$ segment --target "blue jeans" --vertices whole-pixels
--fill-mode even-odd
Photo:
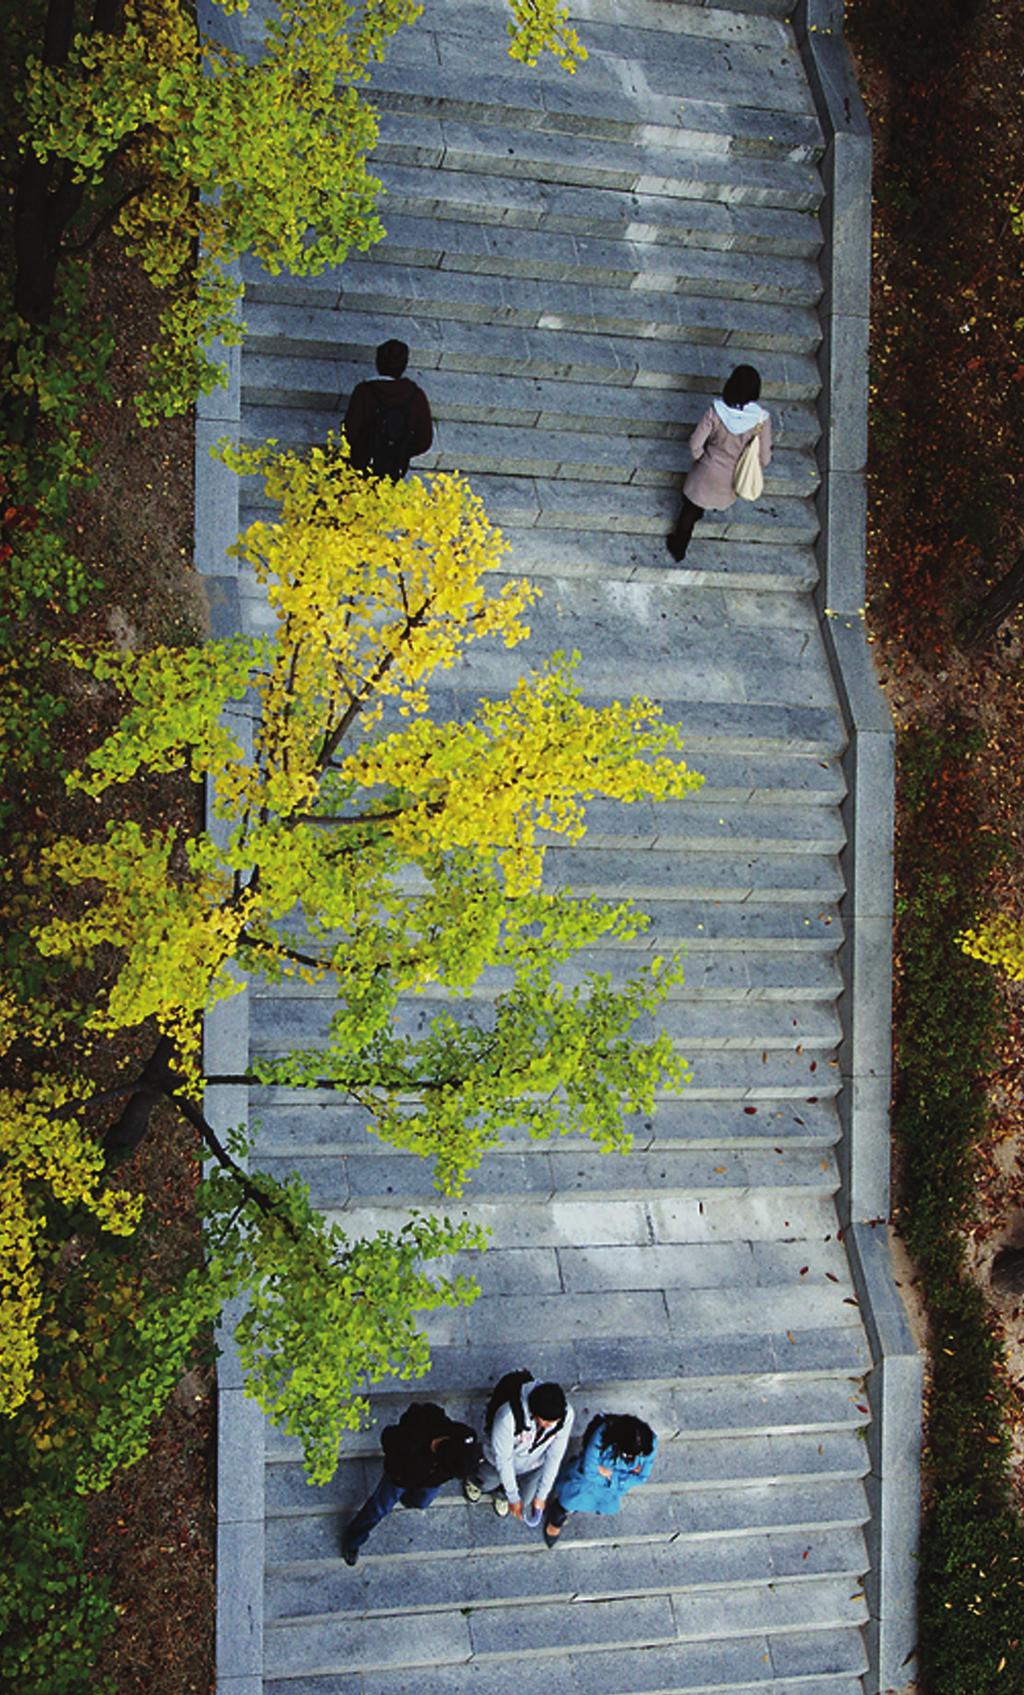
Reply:
[[[394,1482],[383,1472],[377,1485],[362,1507],[346,1528],[343,1538],[350,1548],[359,1549],[377,1524],[390,1513],[399,1502],[408,1507],[426,1508],[439,1492],[441,1486],[406,1489]]]

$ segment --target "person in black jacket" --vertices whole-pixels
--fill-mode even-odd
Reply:
[[[341,1552],[347,1564],[356,1565],[360,1549],[372,1530],[399,1502],[406,1507],[426,1508],[446,1482],[471,1476],[481,1463],[483,1449],[470,1426],[450,1420],[441,1407],[431,1403],[412,1403],[401,1416],[398,1424],[386,1427],[380,1435],[384,1459],[381,1479],[358,1513],[349,1522],[342,1535]]]
[[[425,391],[404,375],[410,351],[405,343],[394,338],[381,344],[376,351],[378,379],[359,382],[353,390],[342,426],[349,448],[352,467],[372,475],[399,480],[407,473],[410,459],[428,451],[433,442],[433,420]]]

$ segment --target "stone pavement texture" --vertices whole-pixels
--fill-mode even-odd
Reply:
[[[545,591],[527,648],[474,653],[443,685],[442,712],[500,689],[556,647],[580,649],[587,698],[651,694],[685,730],[688,761],[707,775],[699,795],[659,807],[594,806],[584,845],[551,852],[551,883],[643,902],[654,924],[634,945],[594,951],[585,966],[622,973],[647,949],[685,943],[689,966],[662,1019],[693,1071],[693,1085],[642,1122],[626,1159],[511,1134],[452,1212],[489,1225],[494,1245],[472,1265],[483,1292],[471,1309],[430,1319],[433,1367],[426,1381],[381,1386],[373,1428],[349,1443],[329,1486],[306,1485],[298,1452],[243,1398],[228,1336],[221,1368],[220,1695],[855,1695],[888,1687],[913,1621],[900,1539],[913,1516],[914,1370],[883,1247],[869,1235],[849,1262],[851,1092],[869,1088],[851,1051],[851,1015],[871,986],[850,970],[850,924],[881,924],[880,980],[887,982],[885,899],[850,881],[850,824],[885,847],[885,816],[850,788],[868,755],[821,603],[822,522],[839,523],[820,485],[842,447],[831,373],[841,322],[830,88],[815,85],[818,24],[786,21],[787,0],[704,8],[662,0],[577,0],[570,8],[591,55],[579,75],[517,69],[506,57],[499,0],[433,0],[375,74],[387,239],[334,274],[292,279],[244,263],[246,340],[227,391],[201,407],[197,447],[200,559],[209,577],[215,630],[264,628],[268,614],[252,578],[223,558],[224,542],[260,509],[253,487],[234,496],[205,451],[224,432],[302,445],[322,441],[385,336],[401,335],[435,411],[437,444],[416,469],[463,469],[512,544],[506,569],[538,577]],[[582,1430],[594,1410],[634,1410],[654,1424],[662,1441],[652,1481],[613,1519],[574,1519],[554,1555],[533,1531],[445,1492],[426,1514],[397,1512],[374,1533],[356,1570],[339,1561],[338,1528],[375,1478],[377,1433],[411,1398],[433,1397],[477,1423],[495,1375],[520,1363],[569,1387]],[[308,1179],[315,1203],[353,1232],[389,1224],[433,1196],[425,1166],[366,1137],[358,1117],[316,1091],[210,1089],[211,1114],[259,1121],[258,1163]],[[663,548],[686,461],[684,439],[734,363],[757,363],[779,440],[762,501],[708,517],[679,568]],[[316,993],[266,988],[212,1018],[207,1041],[214,1071],[322,1037],[329,1007]],[[892,1508],[878,1473],[885,1452],[907,1496]],[[885,1059],[878,1001],[863,1028]],[[412,1027],[439,1007],[422,996],[406,1013]],[[262,14],[256,5],[243,27],[255,51]]]

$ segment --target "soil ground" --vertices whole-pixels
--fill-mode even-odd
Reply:
[[[956,639],[958,622],[1012,565],[1024,545],[1024,477],[1021,473],[1024,417],[1024,228],[1015,228],[1015,209],[1024,206],[1024,36],[1016,10],[995,0],[847,0],[847,30],[873,132],[875,150],[868,588],[868,619],[882,680],[899,731],[975,732],[970,789],[980,828],[998,838],[1006,851],[992,877],[991,905],[1013,914],[1024,911],[1024,613],[1019,609],[985,646],[969,648]],[[987,1292],[990,1261],[1004,1241],[1024,1242],[1024,986],[999,978],[1006,1034],[988,1081],[988,1121],[978,1125],[976,1203],[967,1245],[969,1266]],[[1004,1339],[1017,1394],[1017,1453],[1024,1451],[1024,1304],[989,1294],[994,1321]],[[899,1053],[899,955],[897,951],[896,1058]]]
[[[130,649],[202,639],[206,603],[192,563],[193,509],[193,421],[186,417],[146,431],[139,426],[131,403],[155,320],[155,298],[111,242],[98,256],[89,311],[106,317],[117,330],[109,401],[93,400],[83,421],[97,475],[96,487],[80,499],[72,518],[78,551],[101,584],[90,602],[73,619],[43,612],[47,633],[109,641]],[[90,1502],[90,1569],[109,1578],[119,1623],[96,1668],[96,1687],[107,1677],[117,1695],[211,1695],[214,1685],[215,1436],[212,1364],[200,1361],[184,1378],[154,1429],[147,1457]],[[193,1140],[169,1112],[159,1113],[134,1159],[119,1172],[119,1179],[144,1191],[148,1205],[140,1235],[147,1273],[158,1283],[173,1281],[201,1252],[193,1198],[199,1171]],[[120,805],[146,827],[193,829],[201,817],[199,791],[183,776],[152,781],[98,809],[97,827]],[[49,681],[69,699],[69,709],[54,731],[67,768],[75,765],[102,732],[112,704],[90,679],[63,669]],[[82,799],[66,797],[57,770],[36,769],[19,797],[11,839],[20,832],[83,827]],[[149,1052],[142,1040],[135,1056],[124,1042],[107,1056],[113,1064]]]

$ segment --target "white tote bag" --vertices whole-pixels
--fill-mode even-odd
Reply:
[[[737,461],[734,476],[734,492],[739,498],[749,501],[754,501],[761,497],[763,490],[764,482],[759,453],[759,440],[763,425],[759,425],[754,434],[744,447]]]

